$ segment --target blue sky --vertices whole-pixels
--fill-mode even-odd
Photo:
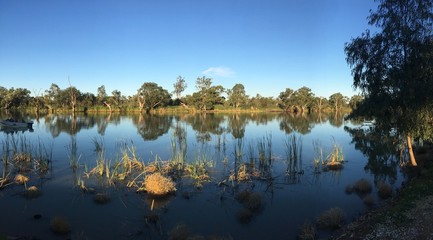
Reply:
[[[144,82],[155,82],[171,92],[178,75],[184,76],[188,85],[184,95],[194,92],[196,78],[205,75],[213,78],[213,83],[229,88],[239,83],[244,84],[247,94],[277,97],[287,87],[296,89],[306,85],[318,96],[328,97],[333,93],[340,92],[347,96],[354,95],[350,70],[345,60],[344,44],[360,34],[369,27],[366,20],[370,9],[376,10],[377,3],[372,0],[222,0],[215,1],[197,0],[99,0],[56,0],[46,1],[0,0],[0,87],[24,87],[36,94],[42,94],[53,82],[63,89],[69,86],[68,76],[72,85],[84,92],[96,93],[98,87],[104,84],[108,93],[116,89],[127,95],[133,95]]]

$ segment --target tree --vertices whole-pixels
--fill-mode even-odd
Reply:
[[[369,16],[369,24],[377,27],[380,31],[372,35],[367,29],[362,35],[345,44],[346,59],[352,71],[354,87],[361,89],[365,99],[352,116],[366,115],[375,117],[381,125],[385,125],[389,128],[396,127],[401,135],[405,135],[412,166],[417,165],[412,148],[412,137],[431,140],[433,135],[433,116],[432,105],[433,67],[433,38],[432,34],[433,14],[433,0],[380,0],[378,9]]]
[[[235,84],[232,89],[228,89],[227,91],[228,99],[229,106],[230,105],[234,107],[238,110],[241,105],[246,104],[248,97],[246,94],[245,90],[244,85],[237,83],[239,84]]]
[[[295,94],[292,96],[293,100],[293,104],[298,108],[300,108],[301,112],[304,113],[306,108],[311,106],[314,100],[314,94],[312,93],[310,88],[304,86],[293,93]]]
[[[345,98],[340,92],[332,94],[329,98],[329,102],[334,108],[335,112],[336,112],[340,111],[342,107],[345,103]]]
[[[181,95],[181,94],[187,87],[187,85],[184,78],[182,76],[178,76],[175,83],[173,85],[174,89],[173,94],[175,94],[177,99],[180,99]]]
[[[0,98],[1,104],[0,106],[5,109],[18,108],[22,106],[26,106],[29,104],[30,98],[30,91],[24,88],[16,88],[18,89],[10,88],[8,91],[6,88],[2,87],[0,89]]]
[[[187,98],[188,103],[193,105],[199,110],[205,111],[208,110],[212,110],[216,104],[220,104],[223,103],[223,99],[220,95],[224,92],[224,88],[220,85],[212,86],[212,78],[207,78],[204,76],[202,77],[198,77],[196,81],[196,88],[198,92],[193,93],[193,95]]]
[[[106,90],[104,85],[101,85],[101,86],[97,88],[97,100],[98,104],[102,104],[106,101],[107,97],[107,95]]]
[[[349,103],[349,105],[352,110],[354,110],[358,108],[358,107],[362,102],[364,98],[362,95],[354,95],[350,98]]]
[[[285,91],[281,92],[279,95],[279,102],[278,106],[282,109],[288,112],[290,111],[291,113],[293,106],[294,108],[294,101],[293,96],[294,92],[292,89],[288,88],[286,88]]]
[[[155,83],[151,82],[146,82],[138,89],[137,94],[137,98],[139,106],[141,113],[145,108],[147,113],[148,112],[159,106],[165,105],[171,98],[171,97],[167,90],[164,89],[160,86]]]

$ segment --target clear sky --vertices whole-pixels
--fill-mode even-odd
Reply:
[[[24,87],[36,94],[41,94],[54,83],[63,89],[69,86],[68,76],[72,85],[84,92],[96,93],[99,86],[105,85],[107,93],[119,89],[123,95],[133,95],[144,82],[154,82],[171,92],[176,79],[181,74],[189,85],[183,95],[195,92],[195,80],[202,75],[212,77],[214,84],[219,84],[226,88],[231,88],[237,83],[244,84],[247,94],[277,97],[287,87],[295,90],[303,86],[309,87],[318,96],[328,97],[333,93],[340,92],[349,97],[354,95],[350,70],[345,60],[344,44],[360,34],[369,27],[366,19],[370,9],[375,10],[377,5],[373,0],[175,0],[37,0],[31,1],[17,0],[0,0],[0,87]]]

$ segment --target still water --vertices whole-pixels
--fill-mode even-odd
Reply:
[[[318,115],[256,114],[243,114],[118,115],[114,114],[90,115],[49,115],[37,117],[28,116],[34,121],[33,131],[4,129],[0,132],[1,154],[2,158],[16,145],[28,145],[27,149],[49,157],[49,168],[41,175],[35,166],[22,174],[31,178],[24,186],[12,182],[0,190],[0,203],[2,215],[0,219],[0,233],[9,236],[31,236],[41,239],[162,239],[190,236],[220,239],[295,239],[305,221],[314,225],[319,214],[332,207],[340,207],[345,213],[347,223],[373,207],[381,206],[382,201],[377,194],[377,184],[384,181],[396,189],[400,187],[405,178],[400,169],[395,147],[387,145],[383,137],[373,137],[368,134],[367,127],[361,123],[346,121],[339,115]],[[102,152],[108,172],[112,172],[125,150],[146,165],[169,162],[179,151],[186,163],[204,163],[208,178],[198,182],[189,176],[181,175],[175,177],[177,192],[163,199],[150,198],[145,192],[138,192],[136,187],[127,186],[127,180],[110,182],[105,177],[88,174],[97,164]],[[313,161],[317,158],[317,145],[322,149],[324,161],[335,146],[339,146],[344,156],[343,168],[339,170],[327,170]],[[374,186],[371,195],[374,200],[373,206],[364,204],[361,194],[347,194],[345,188],[362,178],[367,180]],[[260,196],[259,206],[248,217],[242,216],[245,205],[239,201],[238,194],[245,190],[256,193]],[[70,232],[62,235],[53,233],[51,224],[54,217],[63,217],[70,225]],[[241,181],[238,174],[242,167],[260,166],[257,174]],[[288,159],[288,150],[294,135],[297,142],[297,162]],[[36,186],[41,194],[33,198],[23,197],[22,192],[29,186]],[[103,192],[111,198],[106,204],[97,204],[94,200],[97,192]],[[6,167],[4,161],[0,169],[12,178],[21,171]],[[329,235],[332,231],[319,229],[317,234],[322,237]],[[261,163],[259,157],[261,152],[270,157]],[[134,176],[136,182],[143,181],[143,174]],[[176,229],[188,230],[175,234]],[[80,183],[86,186],[87,191],[83,191]]]

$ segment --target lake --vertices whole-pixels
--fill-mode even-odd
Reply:
[[[32,236],[39,239],[186,239],[186,236],[210,239],[296,239],[304,223],[315,225],[318,215],[331,208],[338,207],[344,211],[346,223],[372,208],[379,206],[384,202],[378,195],[378,185],[385,183],[391,186],[395,192],[406,178],[401,169],[397,149],[383,136],[374,136],[374,128],[365,123],[346,121],[342,115],[294,115],[278,113],[258,113],[224,114],[216,113],[163,115],[132,114],[126,115],[108,114],[92,114],[28,116],[34,122],[32,130],[3,129],[0,133],[3,187],[0,191],[0,204],[2,211],[0,222],[0,233],[9,236]],[[144,191],[137,191],[146,176],[151,174],[150,167],[162,172],[176,183],[176,192],[165,197],[154,197]],[[340,169],[326,168],[321,161],[326,161],[334,150],[338,150],[340,158],[344,158]],[[373,188],[366,193],[350,189],[359,179],[366,179]],[[24,165],[13,158],[13,154],[31,155]],[[324,238],[333,232],[329,229],[317,228],[317,235]],[[64,233],[55,229],[54,219],[63,219]],[[141,166],[127,171],[125,159],[136,159],[130,166]],[[18,184],[16,175],[28,177],[25,184]],[[37,195],[27,194],[31,186],[37,187]],[[102,195],[108,198],[100,202],[97,198]],[[3,120],[8,115],[0,115]],[[248,200],[245,196],[255,196]]]

